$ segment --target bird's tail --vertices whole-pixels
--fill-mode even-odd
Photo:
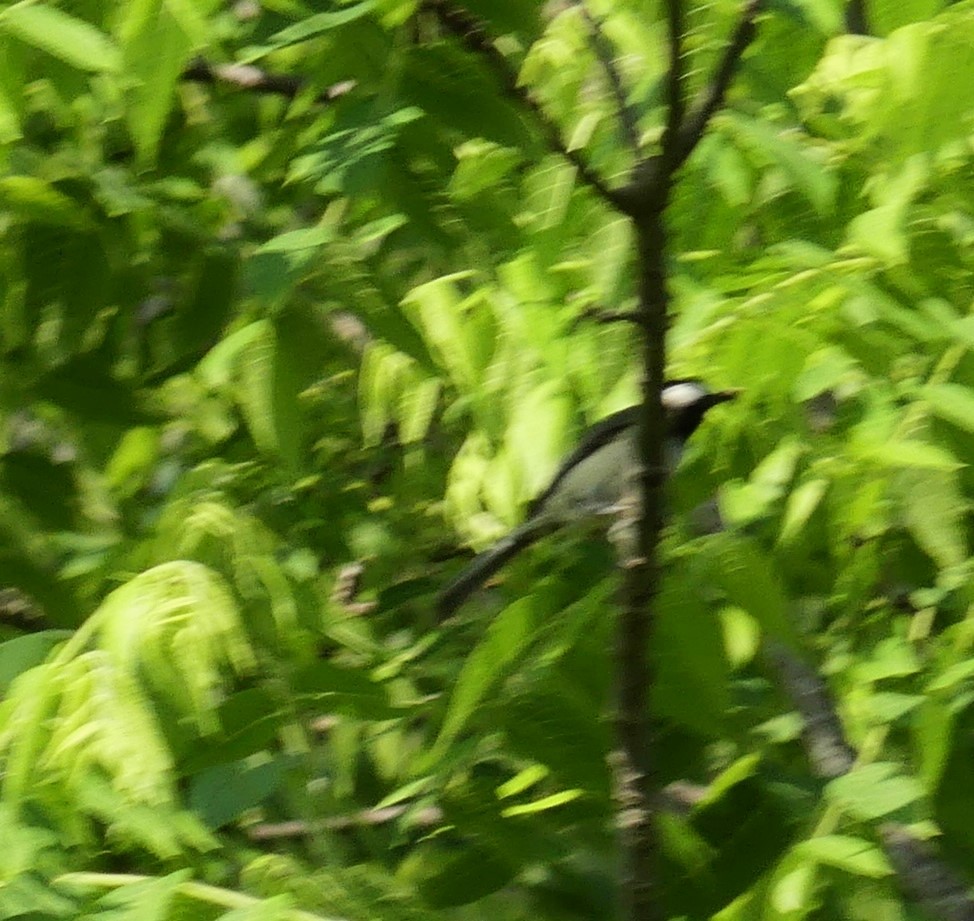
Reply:
[[[501,539],[490,548],[477,556],[468,565],[439,595],[437,601],[437,608],[441,618],[449,617],[465,602],[468,597],[519,552],[529,546],[547,533],[551,528],[551,524],[542,517],[534,517]]]

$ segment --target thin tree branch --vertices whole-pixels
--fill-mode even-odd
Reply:
[[[685,103],[683,88],[683,0],[666,0],[665,5],[666,10],[669,60],[667,74],[667,121],[662,143],[665,158],[670,159],[670,152],[675,144],[677,136],[684,119]]]
[[[780,643],[769,643],[766,649],[766,658],[776,672],[781,686],[804,720],[803,742],[812,771],[821,779],[830,780],[848,773],[854,766],[856,753],[845,738],[831,695],[820,676]],[[974,903],[964,882],[942,859],[932,846],[918,839],[902,826],[892,822],[882,822],[877,829],[878,836],[904,893],[936,918],[945,921],[973,921]]]
[[[869,27],[865,0],[848,0],[845,11],[846,31],[851,34],[869,35],[870,31]]]
[[[634,222],[640,279],[637,311],[643,334],[642,361],[642,400],[639,412],[639,444],[640,470],[634,547],[624,555],[624,601],[619,617],[616,642],[617,694],[616,732],[620,750],[614,760],[622,855],[623,918],[627,921],[656,921],[664,916],[659,897],[659,845],[654,820],[658,784],[653,756],[656,725],[648,703],[649,691],[657,679],[647,649],[652,648],[656,624],[654,602],[660,586],[659,546],[664,517],[665,421],[661,400],[666,364],[666,335],[670,300],[666,263],[668,242],[664,214],[669,201],[674,174],[695,146],[714,112],[722,105],[731,78],[754,31],[753,22],[760,0],[751,0],[709,88],[688,118],[683,93],[683,0],[666,0],[670,60],[667,76],[667,114],[661,154],[638,161],[628,185],[619,193],[622,207]]]
[[[642,372],[642,399],[639,412],[640,468],[634,546],[624,557],[624,598],[618,621],[616,641],[617,702],[616,730],[619,746],[615,776],[621,823],[623,917],[629,921],[656,921],[664,916],[657,893],[660,882],[657,835],[654,820],[654,791],[659,786],[653,757],[655,725],[648,703],[649,691],[656,679],[653,663],[648,654],[655,628],[654,601],[660,585],[658,550],[663,524],[664,451],[665,427],[660,395],[663,387],[665,362],[665,332],[670,308],[666,274],[666,233],[663,218],[668,184],[648,213],[636,219],[637,257],[640,270],[638,313],[643,333]]]
[[[840,722],[827,688],[819,675],[780,643],[768,642],[765,655],[775,671],[784,690],[803,719],[803,744],[814,772],[821,779],[832,779],[848,773],[854,765],[855,752],[845,739]]]
[[[505,58],[492,42],[483,23],[467,11],[456,6],[446,0],[425,0],[424,6],[436,15],[443,26],[452,34],[471,52],[476,54],[486,62],[506,94],[516,100],[532,114],[542,133],[549,148],[564,157],[575,166],[583,180],[600,195],[605,202],[614,208],[621,210],[619,196],[587,162],[579,149],[569,148],[561,136],[560,130],[548,116],[540,102],[527,88],[518,84],[516,75]]]
[[[676,74],[671,67],[667,80],[670,92],[681,112],[680,121],[674,121],[672,108],[668,113],[662,154],[644,159],[637,164],[626,186],[615,192],[621,210],[638,221],[647,218],[649,214],[665,206],[674,174],[690,155],[702,137],[709,121],[724,103],[727,90],[745,51],[756,33],[756,17],[763,5],[762,0],[748,0],[739,23],[726,48],[711,82],[700,95],[689,113],[685,113],[680,74],[682,65],[677,52],[677,42],[671,38],[671,54],[676,67]],[[670,24],[681,20],[679,0],[666,0]]]
[[[338,815],[316,822],[293,820],[274,823],[261,823],[247,828],[247,837],[254,841],[260,841],[308,837],[323,831],[345,831],[358,828],[375,827],[385,825],[405,815],[412,808],[411,804],[385,807],[381,809],[368,809],[349,815]],[[419,827],[432,827],[443,821],[443,811],[434,805],[417,809],[410,819],[412,824]]]
[[[710,83],[697,100],[677,130],[672,155],[674,169],[684,163],[701,139],[712,116],[723,106],[727,91],[744,53],[756,34],[756,17],[762,7],[762,0],[749,0],[732,37],[725,49],[719,65]]]
[[[906,829],[896,823],[889,822],[880,824],[878,831],[885,852],[896,873],[901,886],[905,893],[928,911],[932,918],[944,921],[972,921],[974,917],[974,902],[969,894],[969,889],[953,870],[946,866],[933,846],[916,838]]]
[[[579,0],[578,7],[590,33],[593,50],[605,74],[616,105],[617,114],[624,138],[634,154],[638,154],[640,147],[638,124],[638,117],[633,107],[629,105],[619,71],[613,59],[613,50],[600,24],[588,8],[584,0]]]
[[[212,64],[201,58],[196,58],[186,67],[181,75],[182,81],[209,84],[224,84],[246,90],[263,94],[278,95],[292,99],[306,88],[307,83],[304,79],[290,75],[271,73],[251,65],[239,64]],[[334,84],[315,96],[315,102],[322,104],[329,103],[351,91],[357,85],[353,79]]]

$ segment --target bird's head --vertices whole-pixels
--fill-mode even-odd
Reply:
[[[665,383],[661,396],[663,407],[667,417],[669,434],[683,440],[689,438],[700,425],[706,412],[716,405],[735,399],[741,391],[734,389],[711,391],[701,381],[693,379],[683,379]]]

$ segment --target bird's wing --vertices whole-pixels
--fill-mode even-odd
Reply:
[[[636,423],[638,416],[638,407],[634,406],[616,412],[599,421],[589,428],[573,451],[565,457],[549,485],[529,506],[529,516],[535,516],[541,511],[548,500],[559,488],[568,474],[582,461],[615,439],[624,431]]]

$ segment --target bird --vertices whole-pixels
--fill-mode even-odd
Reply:
[[[471,595],[514,556],[543,537],[570,523],[612,514],[632,486],[634,475],[639,466],[638,428],[640,406],[630,406],[605,417],[586,431],[575,448],[563,460],[550,483],[530,504],[526,521],[473,559],[466,567],[438,596],[437,609],[442,619],[454,614]],[[737,396],[738,390],[712,391],[698,379],[680,379],[664,383],[661,397],[666,423],[665,463],[669,473],[678,465],[686,442],[699,426],[708,410]]]

